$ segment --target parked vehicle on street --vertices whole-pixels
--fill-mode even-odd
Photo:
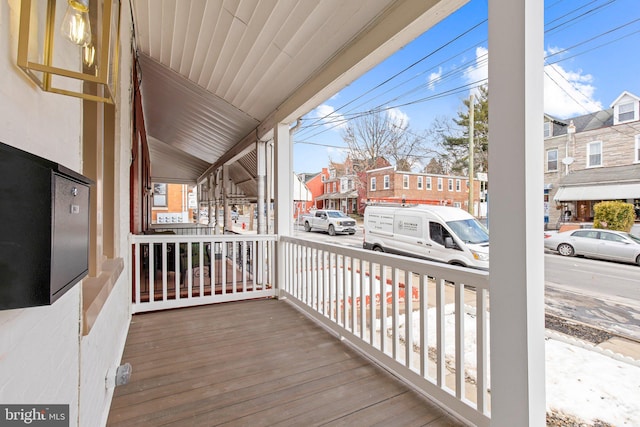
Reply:
[[[453,207],[426,205],[372,205],[366,207],[364,221],[364,237],[363,248],[421,258],[462,266],[483,269],[489,269],[489,235],[485,227],[466,211]]]
[[[303,216],[303,223],[305,231],[309,232],[312,230],[320,230],[328,232],[332,236],[338,233],[347,233],[353,235],[356,231],[356,221],[339,210],[332,210],[320,209],[311,214]]]
[[[574,256],[578,255],[587,257],[633,263],[640,265],[640,238],[629,233],[618,231],[598,229],[577,229],[551,235],[543,240],[545,248],[555,251],[564,256]]]

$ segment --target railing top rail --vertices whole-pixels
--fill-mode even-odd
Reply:
[[[422,274],[432,277],[441,278],[456,283],[463,283],[481,289],[489,289],[489,272],[475,269],[456,266],[442,263],[367,250],[347,247],[286,236],[280,236],[279,241],[296,244],[316,249],[328,251],[335,254],[364,260],[368,262],[390,266],[418,274]]]
[[[231,234],[209,235],[193,235],[171,234],[159,234],[143,235],[129,234],[129,239],[131,243],[161,243],[165,242],[170,243],[178,242],[183,243],[214,242],[212,243],[223,242],[246,241],[278,241],[278,236],[273,234],[269,235],[245,234]]]

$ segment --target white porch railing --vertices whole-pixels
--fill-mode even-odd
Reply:
[[[133,307],[133,313],[148,311],[274,296],[273,278],[276,235],[162,235],[130,235],[130,258],[132,262],[131,275]]]
[[[488,308],[489,290],[488,273],[391,255],[318,243],[289,237],[280,237],[278,255],[284,257],[284,273],[279,281],[280,297],[285,297],[295,306],[405,381],[474,425],[485,426],[490,425],[488,368],[489,364]]]

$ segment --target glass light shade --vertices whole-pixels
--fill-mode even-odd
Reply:
[[[87,0],[21,0],[21,7],[17,65],[44,91],[100,102],[113,103],[116,89],[119,49],[119,36],[120,0],[92,0],[90,9]],[[75,5],[84,5],[91,20],[83,30],[90,31],[90,42],[84,46],[67,41],[68,34],[61,31],[68,9],[73,9]]]
[[[62,32],[67,39],[73,43],[80,46],[88,46],[91,42],[91,30],[88,5],[83,2],[68,0],[68,6],[62,22],[61,29]]]

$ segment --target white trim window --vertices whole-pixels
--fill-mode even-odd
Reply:
[[[551,149],[547,150],[546,155],[546,160],[547,172],[554,172],[558,171],[558,152],[557,148],[555,149]]]
[[[461,190],[461,181],[460,179],[456,179],[456,192],[460,192]]]
[[[331,192],[336,193],[337,191],[337,184],[334,180],[333,185],[333,191]]]
[[[418,176],[417,179],[417,189],[422,190],[423,188],[423,178],[422,176]]]
[[[553,125],[551,121],[545,121],[544,124],[544,138],[547,138],[552,136]]]
[[[409,176],[407,175],[403,175],[403,189],[409,189]]]
[[[453,191],[453,179],[448,179],[448,191]]]
[[[153,207],[168,207],[167,194],[167,183],[153,183]]]
[[[426,177],[426,190],[432,190],[432,181],[431,177]]]
[[[615,124],[623,123],[638,120],[638,102],[630,102],[628,103],[620,104],[615,106]]]
[[[383,180],[383,189],[389,189],[390,187],[390,179],[389,175],[384,175]]]
[[[586,167],[590,168],[591,167],[599,167],[603,165],[603,161],[602,159],[603,149],[601,141],[595,141],[587,144],[587,162]]]
[[[635,148],[634,152],[635,154],[635,158],[634,162],[636,163],[640,163],[640,135],[636,135],[635,138]]]
[[[439,191],[443,191],[443,178],[439,178],[441,177],[437,178],[437,190]]]
[[[376,177],[372,177],[370,181],[370,191],[376,191]]]

